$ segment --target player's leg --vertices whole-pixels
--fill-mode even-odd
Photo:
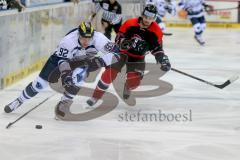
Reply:
[[[127,58],[125,55],[121,55],[121,57],[120,61],[106,68],[105,70],[102,74],[101,78],[98,83],[95,89],[91,98],[87,100],[87,103],[89,107],[85,107],[88,108],[93,108],[90,106],[92,106],[97,103],[98,100],[101,99],[105,92],[109,87],[112,82],[116,79],[117,75],[121,70],[124,65],[125,65]]]
[[[113,25],[113,28],[116,34],[118,33],[122,23],[122,20],[120,23]]]
[[[72,85],[74,86],[69,86],[65,87],[65,90],[62,97],[61,96],[61,100],[58,103],[55,108],[55,114],[58,116],[64,117],[65,115],[65,113],[69,112],[70,107],[73,102],[73,98],[76,96],[80,89],[81,88],[76,86]]]
[[[119,71],[113,68],[109,67],[107,68],[106,68],[104,72],[103,72],[100,80],[99,80],[97,85],[95,89],[91,98],[87,100],[87,104],[90,106],[92,106],[97,103],[98,100],[101,99],[105,92],[109,87],[112,82],[116,79],[117,75],[119,72]],[[92,107],[88,107],[86,108],[90,108]]]
[[[110,23],[104,20],[101,21],[104,31],[104,34],[107,38],[111,40],[111,38],[112,26],[109,24]]]
[[[194,17],[190,19],[194,29],[195,34],[194,37],[196,40],[200,45],[204,45],[205,43],[202,37],[203,30],[202,29],[201,23],[199,22],[199,18],[196,18]]]
[[[126,81],[124,86],[123,97],[124,99],[128,99],[130,97],[131,91],[132,90],[136,89],[139,86],[142,79],[144,75],[145,65],[145,64],[144,60],[137,60],[137,62],[129,62],[127,65],[127,74]]]
[[[51,73],[56,67],[56,63],[55,65],[50,57],[48,60],[41,71],[39,75],[33,82],[29,83],[26,87],[22,92],[19,97],[12,102],[6,105],[4,109],[5,112],[8,113],[9,113],[15,110],[26,101],[32,98],[38,94],[38,93],[42,91],[46,88],[48,87],[48,81],[49,83],[48,77]]]
[[[199,18],[199,21],[201,25],[202,32],[204,32],[206,28],[206,21],[204,16],[203,16]]]
[[[64,89],[65,89],[62,97],[61,98],[61,99],[56,106],[55,109],[56,116],[59,116],[64,117],[66,112],[67,113],[68,113],[71,105],[73,102],[74,97],[77,95],[80,89],[83,84],[83,82],[87,76],[88,75],[87,71],[83,68],[77,68],[73,71],[72,78],[73,84],[71,85],[65,86]]]

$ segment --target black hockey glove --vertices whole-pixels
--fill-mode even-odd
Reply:
[[[107,66],[106,65],[104,61],[101,57],[94,57],[90,59],[88,59],[86,60],[87,68],[88,66],[87,72],[91,72],[95,71],[100,68],[103,67]]]
[[[163,55],[163,56],[158,55],[156,56],[155,57],[155,58],[158,64],[159,62],[161,65],[160,69],[163,71],[167,72],[168,71],[171,69],[171,64],[170,63],[167,55]]]
[[[171,65],[169,61],[168,56],[164,55],[160,63],[161,63],[161,70],[165,71],[166,72],[170,70],[171,69]]]
[[[133,37],[135,38],[129,39],[131,40],[127,39],[124,39],[122,40],[120,45],[120,49],[127,50],[132,50],[132,51],[140,53],[145,54],[145,52],[149,50],[148,48],[148,44],[146,43],[147,42],[139,38]]]
[[[212,5],[208,5],[204,3],[203,6],[204,6],[204,10],[208,13],[206,14],[211,14],[212,11],[213,13],[214,9]]]
[[[65,70],[67,71],[63,71],[61,74],[61,78],[62,84],[63,87],[70,86],[74,85],[72,77],[72,71],[68,70]]]

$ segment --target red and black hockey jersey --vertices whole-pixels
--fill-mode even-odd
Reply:
[[[120,27],[119,34],[125,38],[128,39],[130,39],[134,37],[138,37],[145,41],[147,44],[149,49],[152,53],[154,55],[157,53],[161,52],[161,54],[163,54],[162,45],[162,39],[163,35],[161,30],[157,23],[155,22],[154,22],[147,28],[140,28],[140,26],[139,24],[141,20],[141,17],[137,18],[133,18],[128,20]],[[137,53],[136,51],[129,49],[131,50],[121,50],[122,53],[128,54],[128,56],[129,56],[142,59],[145,57],[145,53]]]

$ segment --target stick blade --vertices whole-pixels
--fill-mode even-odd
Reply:
[[[163,35],[166,36],[172,36],[174,34],[170,33],[165,33],[164,31]]]
[[[229,85],[235,81],[240,77],[236,75],[234,76],[233,76],[227,80],[227,81],[220,85],[215,85],[215,87],[222,89]]]
[[[6,129],[9,129],[13,123],[9,123],[6,127]]]

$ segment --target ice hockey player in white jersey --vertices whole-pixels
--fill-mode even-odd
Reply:
[[[19,97],[9,104],[5,106],[4,110],[7,114],[15,110],[27,100],[28,100],[35,96],[49,86],[49,83],[54,83],[58,82],[58,79],[61,78],[63,86],[65,90],[62,97],[60,102],[57,104],[56,109],[67,104],[71,104],[75,95],[76,95],[81,87],[81,82],[85,79],[88,72],[94,71],[101,67],[105,67],[118,61],[118,47],[101,33],[95,31],[91,23],[81,22],[78,28],[71,30],[60,42],[55,51],[49,58],[39,74],[33,82],[26,86]],[[50,76],[55,70],[54,79]],[[100,51],[102,56],[98,56]],[[78,75],[78,79],[73,79]]]
[[[204,45],[205,43],[204,39],[203,39],[202,35],[206,27],[206,23],[204,13],[204,9],[207,10],[208,8],[212,8],[212,6],[206,4],[204,0],[180,0],[179,4],[178,4],[180,8],[181,8],[187,12],[188,17],[190,20],[193,26],[195,34],[194,38],[195,38],[197,42],[201,45]]]
[[[159,25],[162,31],[165,32],[166,28],[165,23],[163,21],[164,15],[165,17],[166,13],[168,13],[174,16],[176,15],[176,1],[174,0],[146,0],[145,3],[145,5],[150,4],[152,4],[156,6],[157,8],[158,13],[157,16],[156,21]]]

